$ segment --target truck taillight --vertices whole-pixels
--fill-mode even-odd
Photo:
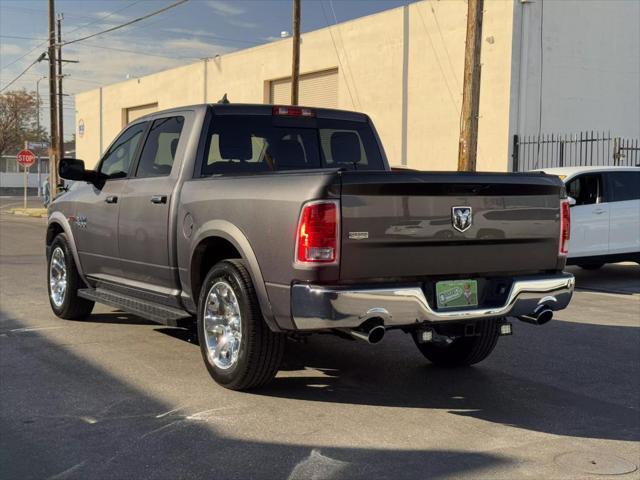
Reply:
[[[565,200],[561,200],[560,207],[560,234],[559,253],[562,255],[567,255],[570,237],[570,205],[568,200],[564,199]]]
[[[330,201],[314,201],[306,203],[303,207],[301,212],[297,230],[295,260],[301,264],[329,264],[338,262],[339,230],[339,205],[337,201]]]

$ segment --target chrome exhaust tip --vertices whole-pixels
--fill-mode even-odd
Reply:
[[[553,311],[549,308],[543,305],[536,308],[532,315],[523,315],[518,317],[518,319],[524,322],[529,323],[536,325],[543,325],[547,323],[552,320],[553,316]]]
[[[375,325],[369,329],[363,330],[349,330],[349,334],[355,338],[361,340],[365,341],[370,344],[376,344],[380,342],[384,337],[386,330],[383,325]]]

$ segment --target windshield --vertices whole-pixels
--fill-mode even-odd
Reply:
[[[207,175],[228,173],[259,172],[324,168],[343,168],[353,170],[383,170],[384,166],[379,148],[371,128],[368,123],[328,119],[291,119],[260,115],[219,115],[214,117],[206,143],[202,174]]]

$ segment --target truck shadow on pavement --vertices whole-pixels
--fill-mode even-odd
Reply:
[[[313,447],[313,436],[304,444],[242,440],[243,435],[251,436],[258,426],[253,423],[238,425],[233,437],[217,431],[231,419],[214,412],[220,405],[212,401],[208,405],[217,408],[198,412],[181,410],[122,380],[36,331],[22,334],[4,334],[0,339],[2,354],[2,407],[0,415],[0,471],[6,479],[75,478],[106,478],[129,479],[164,478],[212,478],[263,479],[286,478],[293,480],[313,478],[438,478],[485,472],[509,467],[513,461],[499,454],[449,450],[389,449]],[[235,393],[221,390],[213,392],[218,401],[234,404]],[[24,325],[5,318],[3,325],[7,331]],[[193,401],[194,391],[184,390],[184,401]],[[270,409],[259,413],[254,410],[251,415],[274,415]]]
[[[283,371],[271,384],[256,394],[315,401],[394,407],[441,409],[453,414],[550,434],[589,438],[640,441],[639,407],[640,387],[637,379],[640,372],[640,328],[594,325],[558,321],[544,328],[516,325],[516,335],[502,339],[493,355],[481,364],[463,369],[443,369],[433,366],[419,354],[411,339],[400,332],[388,334],[389,340],[374,346],[356,342],[349,343],[329,337],[312,337],[308,344],[289,343]]]
[[[443,369],[433,366],[419,354],[410,337],[397,331],[388,333],[384,341],[378,345],[346,340],[329,335],[317,335],[302,343],[289,341],[280,372],[272,383],[252,394],[300,400],[374,406],[440,409],[453,414],[550,434],[589,438],[636,441],[640,440],[639,408],[640,388],[636,378],[640,375],[640,328],[555,321],[543,327],[517,323],[514,336],[502,338],[492,356],[480,365],[462,369]],[[155,331],[186,342],[198,348],[196,328],[159,327]],[[94,320],[118,323],[117,318],[126,318],[129,323],[148,322],[127,314],[102,314]]]

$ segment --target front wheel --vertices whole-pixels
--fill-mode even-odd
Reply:
[[[204,282],[199,299],[197,325],[200,348],[207,370],[217,383],[231,390],[246,390],[259,387],[271,381],[277,372],[283,355],[285,339],[283,335],[270,330],[263,318],[252,281],[243,261],[234,259],[220,262],[210,270]]]
[[[82,284],[67,238],[63,232],[56,236],[51,245],[49,253],[47,274],[49,299],[52,310],[59,317],[65,319],[80,319],[89,315],[93,310],[94,302],[79,297],[77,293]]]
[[[444,344],[432,342],[426,343],[419,343],[417,337],[417,333],[414,333],[413,337],[416,344],[421,353],[431,362],[437,366],[450,368],[467,366],[481,362],[491,354],[495,347],[500,336],[498,322],[494,319],[481,321],[479,324],[479,335],[466,337],[459,337],[455,339],[449,344]]]

